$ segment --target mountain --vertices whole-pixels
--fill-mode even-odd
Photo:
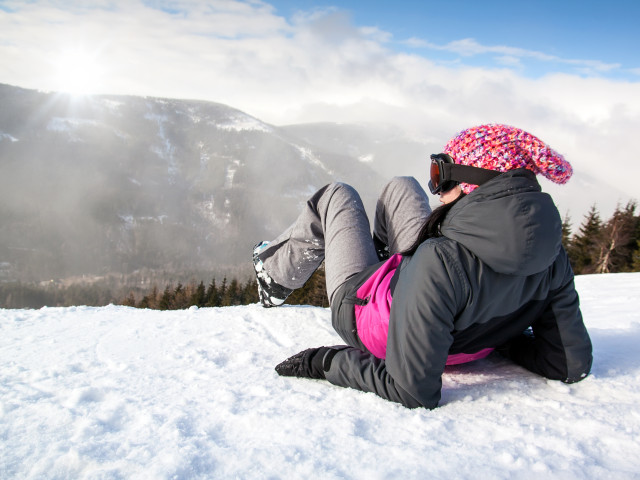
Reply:
[[[390,124],[373,124],[308,123],[282,127],[284,131],[304,140],[308,143],[329,152],[350,156],[368,165],[384,178],[407,175],[414,176],[425,186],[428,181],[428,158],[430,153],[439,152],[442,146],[436,141],[428,138],[417,140],[412,139],[400,128]]]
[[[170,271],[209,271],[248,263],[250,249],[259,240],[272,238],[290,224],[309,195],[328,182],[339,180],[354,184],[370,209],[384,180],[371,167],[354,156],[308,143],[292,129],[274,127],[231,107],[210,102],[139,97],[111,96],[75,97],[0,85],[0,266],[5,278],[39,280],[85,274],[126,273],[143,268]]]
[[[334,180],[348,182],[359,190],[370,215],[383,182],[395,175],[413,175],[426,186],[429,153],[440,151],[446,139],[440,131],[417,139],[395,125],[323,123],[274,126],[226,105],[201,101],[122,96],[73,96],[41,92],[0,84],[0,280],[44,280],[82,275],[124,274],[141,271],[164,272],[201,272],[205,279],[212,273],[250,271],[249,252],[258,240],[273,238],[295,219],[302,203],[318,188]],[[575,232],[593,203],[607,219],[617,204],[630,200],[617,188],[590,177],[574,160],[575,174],[569,183],[560,187],[541,178],[542,189],[551,193],[562,215],[569,214]],[[438,198],[432,197],[432,206],[438,206]]]

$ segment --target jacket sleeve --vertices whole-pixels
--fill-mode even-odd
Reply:
[[[372,392],[385,399],[399,403],[409,408],[415,408],[423,406],[396,382],[387,372],[385,360],[380,359],[369,353],[351,347],[338,353],[333,359],[330,370],[326,373],[326,377],[332,384],[352,388],[366,392]]]
[[[414,256],[403,261],[394,294],[390,317],[386,359],[382,361],[369,353],[351,348],[336,355],[326,376],[331,383],[374,393],[386,399],[400,403],[409,408],[421,407],[436,408],[441,396],[441,378],[452,341],[453,320],[458,307],[463,283],[457,265],[448,258],[447,252],[437,246],[439,242],[426,242],[418,250]]]
[[[564,262],[566,255],[562,252],[560,265],[564,268],[563,285],[550,293],[549,302],[539,318],[532,325],[531,334],[524,334],[510,342],[504,351],[507,356],[520,365],[535,373],[551,379],[572,383],[582,380],[589,374],[592,363],[592,345],[581,315],[578,293],[575,289],[573,275],[568,261]]]

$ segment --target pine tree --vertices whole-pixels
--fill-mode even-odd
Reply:
[[[223,298],[222,302],[222,306],[231,306],[239,304],[240,296],[240,291],[238,281],[234,278],[233,278],[226,289]],[[225,278],[223,285],[226,280]]]
[[[158,310],[171,310],[173,303],[173,295],[169,286],[167,286],[164,291],[158,303]]]
[[[151,308],[150,303],[149,297],[148,295],[144,295],[141,300],[137,305],[137,308],[144,309],[146,309]]]
[[[226,295],[227,285],[227,280],[226,275],[223,279],[222,283],[218,291],[218,301],[217,306],[222,306]]]
[[[330,306],[328,295],[326,288],[326,275],[325,271],[324,266],[317,271],[316,282],[316,287],[314,292],[313,305],[321,306],[326,308]]]
[[[130,292],[129,294],[123,303],[124,306],[135,307],[136,305],[135,297],[133,292]]]
[[[303,287],[294,291],[287,300],[286,303],[293,305],[308,305],[328,307],[329,303],[326,290],[325,279],[325,272],[323,267],[321,266],[310,278]]]
[[[206,289],[202,280],[195,289],[191,297],[191,304],[199,307],[200,308],[205,306],[206,302]]]
[[[633,251],[632,256],[632,263],[631,267],[632,271],[636,272],[640,272],[640,238],[636,243],[636,249]]]
[[[173,294],[172,304],[171,305],[171,309],[175,310],[188,308],[190,306],[189,303],[190,298],[187,294],[186,290],[183,285],[179,282]]]
[[[159,298],[159,293],[158,289],[156,285],[154,285],[150,296],[150,308],[156,309],[158,308]]]
[[[573,270],[576,274],[595,273],[597,262],[599,257],[602,234],[602,222],[598,211],[594,203],[587,214],[579,230],[578,234],[574,235],[572,239],[569,256],[572,263]]]
[[[242,289],[242,296],[241,305],[247,305],[257,303],[259,299],[258,291],[255,279],[249,279],[244,285]]]
[[[635,227],[632,240],[631,239],[632,249],[630,264],[630,270],[636,272],[640,272],[640,215],[635,217]]]
[[[571,220],[569,214],[567,213],[564,218],[562,224],[562,245],[568,253],[571,249]]]
[[[636,241],[634,237],[637,220],[634,214],[636,206],[636,201],[629,201],[624,209],[618,205],[613,215],[604,226],[599,243],[599,254],[596,264],[596,273],[605,273],[627,271],[631,270],[633,248]]]
[[[215,307],[220,305],[219,298],[219,294],[215,278],[213,278],[207,289],[206,295],[205,306],[210,307]]]

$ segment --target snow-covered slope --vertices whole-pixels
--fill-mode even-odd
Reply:
[[[287,307],[265,310],[258,305],[168,312],[147,311],[113,306],[98,308],[79,307],[32,310],[0,310],[0,477],[8,479],[53,478],[324,478],[494,478],[606,478],[625,479],[638,478],[640,464],[640,273],[577,277],[583,313],[594,344],[593,374],[580,384],[568,385],[538,377],[497,356],[445,370],[442,405],[437,410],[409,410],[369,394],[332,386],[328,382],[279,378],[272,367],[302,348],[340,342],[330,326],[329,310],[311,307]]]
[[[292,223],[309,196],[319,188],[335,180],[345,181],[359,189],[368,208],[372,210],[384,180],[358,158],[306,143],[304,139],[226,105],[204,101],[118,96],[90,96],[80,99],[71,96],[38,92],[0,84],[0,228],[0,263],[5,263],[11,280],[31,281],[110,273],[129,273],[142,269],[175,272],[212,272],[221,277],[220,271],[251,267],[246,257],[257,241],[275,236]]]

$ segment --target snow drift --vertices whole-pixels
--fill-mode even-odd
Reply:
[[[328,309],[290,306],[266,310],[258,305],[162,312],[111,306],[100,308],[82,307],[0,311],[0,477],[5,478],[351,478],[640,478],[640,273],[576,277],[583,313],[594,344],[594,364],[591,377],[572,386],[536,376],[494,354],[482,361],[446,369],[441,407],[434,410],[410,410],[365,393],[333,386],[324,381],[279,378],[272,368],[284,358],[306,347],[340,343],[330,324]]]

